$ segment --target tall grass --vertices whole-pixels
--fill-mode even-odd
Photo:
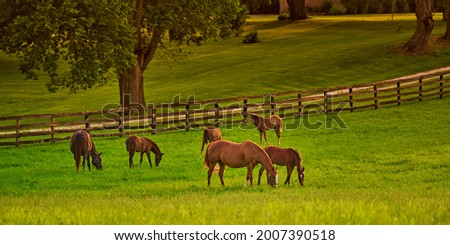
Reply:
[[[156,142],[165,154],[159,167],[150,168],[145,159],[143,165],[132,170],[128,169],[128,157],[125,147],[125,138],[94,138],[98,150],[103,151],[104,171],[94,170],[77,173],[68,142],[0,148],[0,224],[450,224],[449,197],[450,151],[449,130],[450,116],[448,112],[450,98],[383,108],[378,110],[365,110],[338,114],[349,128],[332,127],[309,130],[301,124],[295,129],[286,129],[281,136],[282,147],[294,147],[300,150],[306,170],[305,186],[301,187],[294,175],[289,186],[281,185],[277,188],[272,188],[263,181],[261,186],[256,185],[257,169],[254,170],[254,187],[243,187],[247,169],[225,169],[225,187],[220,186],[218,175],[213,175],[211,187],[207,187],[206,171],[202,166],[202,159],[199,155],[201,144],[201,132],[196,130],[164,133],[147,136]],[[248,139],[258,141],[259,134],[251,125],[222,130],[224,138],[238,142]],[[286,176],[285,167],[278,169],[281,184]],[[268,131],[269,142],[276,142],[275,132]],[[328,121],[325,115],[320,115],[312,120]],[[285,124],[293,125],[298,122],[286,118]],[[140,160],[135,155],[135,164]]]

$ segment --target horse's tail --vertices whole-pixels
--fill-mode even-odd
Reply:
[[[280,132],[283,132],[283,122],[282,118],[280,118],[279,129],[280,127]]]
[[[279,132],[283,132],[283,121],[281,117],[277,116],[276,115],[277,120],[275,128],[278,129]]]
[[[202,154],[204,147],[204,145],[208,143],[208,130],[205,128],[203,132],[202,141],[201,153],[200,151],[201,155]]]
[[[206,149],[205,156],[204,155],[204,160],[203,164],[204,168],[209,168],[209,163],[210,165],[209,160],[209,158],[208,149],[210,145],[208,145]],[[202,148],[203,150],[203,145]]]

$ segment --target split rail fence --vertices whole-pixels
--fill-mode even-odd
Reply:
[[[143,111],[124,110],[115,108],[100,111],[73,113],[41,114],[0,117],[0,146],[28,144],[69,140],[73,132],[79,129],[85,129],[90,132],[92,137],[99,137],[122,136],[134,134],[158,133],[164,131],[195,128],[216,125],[233,125],[245,122],[249,113],[264,114],[277,114],[284,118],[289,117],[301,117],[307,114],[336,113],[371,108],[375,109],[392,104],[400,105],[407,102],[416,101],[421,101],[428,98],[442,98],[450,93],[450,67],[416,75],[362,85],[344,86],[332,88],[294,91],[270,94],[262,96],[252,96],[188,102],[156,105],[150,105]]]

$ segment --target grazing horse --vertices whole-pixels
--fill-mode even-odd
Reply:
[[[247,167],[247,176],[245,186],[249,180],[252,186],[252,173],[253,169],[257,164],[261,163],[262,167],[267,171],[267,178],[270,185],[274,187],[278,185],[278,174],[273,165],[267,153],[259,146],[251,141],[245,141],[242,143],[236,143],[224,140],[219,140],[213,142],[207,147],[204,160],[204,164],[208,169],[208,186],[210,186],[211,180],[211,176],[216,164],[219,163],[219,174],[222,187],[224,184],[223,174],[224,175],[225,166],[236,168]]]
[[[73,153],[76,165],[77,172],[79,171],[81,156],[84,158],[82,163],[83,167],[83,172],[85,168],[86,159],[87,161],[88,168],[90,172],[90,155],[92,158],[92,163],[98,170],[102,170],[102,160],[100,156],[103,153],[98,153],[93,142],[92,141],[88,132],[84,130],[79,130],[74,132],[71,138],[70,147],[71,152]]]
[[[154,153],[155,155],[155,163],[158,167],[164,153],[162,153],[156,143],[147,138],[138,136],[131,136],[127,138],[126,143],[127,150],[129,153],[129,167],[134,169],[133,161],[133,157],[136,151],[141,153],[140,160],[140,167],[142,164],[143,158],[143,154],[146,153],[150,166],[152,169],[152,165],[150,155],[150,151]]]
[[[205,144],[208,144],[208,140],[211,144],[211,142],[222,139],[222,135],[220,129],[221,128],[212,127],[208,127],[203,130],[202,142],[201,153],[202,154],[204,147]]]
[[[287,170],[287,176],[286,180],[284,184],[290,184],[290,179],[294,168],[297,167],[298,177],[300,185],[303,186],[304,184],[304,171],[305,169],[302,164],[302,158],[299,152],[292,148],[282,148],[274,146],[270,146],[265,148],[264,148],[274,164],[281,166],[286,166]],[[259,172],[258,181],[258,186],[260,183],[261,177],[264,171],[264,168],[261,168]]]
[[[271,115],[271,116],[267,118],[263,118],[255,114],[250,114],[252,118],[253,123],[257,128],[259,130],[260,136],[260,145],[262,145],[262,140],[263,134],[265,140],[268,145],[270,145],[267,139],[266,135],[266,131],[272,129],[274,129],[276,133],[278,140],[278,145],[280,145],[280,135],[283,130],[283,125],[282,118],[277,115]]]

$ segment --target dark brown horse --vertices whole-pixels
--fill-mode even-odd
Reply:
[[[278,185],[278,174],[266,152],[259,146],[251,141],[245,141],[242,143],[236,143],[224,140],[219,140],[213,142],[207,147],[204,160],[204,164],[208,169],[208,186],[210,186],[211,176],[217,163],[219,163],[219,173],[221,184],[224,185],[223,175],[224,175],[225,166],[236,168],[247,167],[247,176],[245,186],[249,180],[252,186],[252,173],[253,169],[257,164],[261,163],[262,167],[267,171],[267,175],[268,183],[274,187]]]
[[[204,147],[204,145],[212,142],[217,140],[221,140],[222,139],[222,135],[220,129],[221,128],[212,127],[208,127],[203,130],[202,142],[201,153],[202,154]]]
[[[250,114],[252,118],[253,123],[257,128],[259,130],[260,136],[260,145],[262,145],[262,139],[263,135],[267,144],[270,145],[267,139],[266,132],[267,130],[274,129],[276,133],[278,140],[278,145],[280,145],[280,135],[283,130],[283,125],[282,118],[281,118],[277,115],[271,115],[270,117],[266,118],[261,117],[255,114]]]
[[[268,154],[274,164],[281,166],[286,166],[287,170],[287,176],[286,180],[284,184],[290,184],[290,179],[294,168],[297,167],[298,177],[300,185],[303,186],[304,184],[304,172],[305,168],[303,166],[302,162],[302,158],[299,152],[292,148],[282,148],[274,146],[270,146],[263,149],[268,153]],[[259,172],[258,181],[259,186],[261,178],[263,171],[264,173],[264,168],[261,168]]]
[[[142,164],[143,158],[143,154],[146,153],[150,166],[151,168],[152,166],[150,154],[150,151],[154,153],[155,155],[155,163],[158,167],[164,153],[162,153],[156,143],[147,138],[138,136],[131,136],[127,138],[126,143],[127,150],[129,153],[129,167],[134,169],[133,161],[133,157],[136,151],[141,153],[140,160],[140,167]]]
[[[70,149],[74,156],[77,172],[79,171],[81,156],[84,158],[82,163],[83,167],[83,172],[85,168],[85,163],[87,159],[88,168],[90,172],[90,155],[92,158],[92,163],[98,170],[102,170],[102,160],[100,156],[103,153],[98,153],[93,142],[92,141],[88,132],[84,130],[79,130],[74,132],[71,138]]]

